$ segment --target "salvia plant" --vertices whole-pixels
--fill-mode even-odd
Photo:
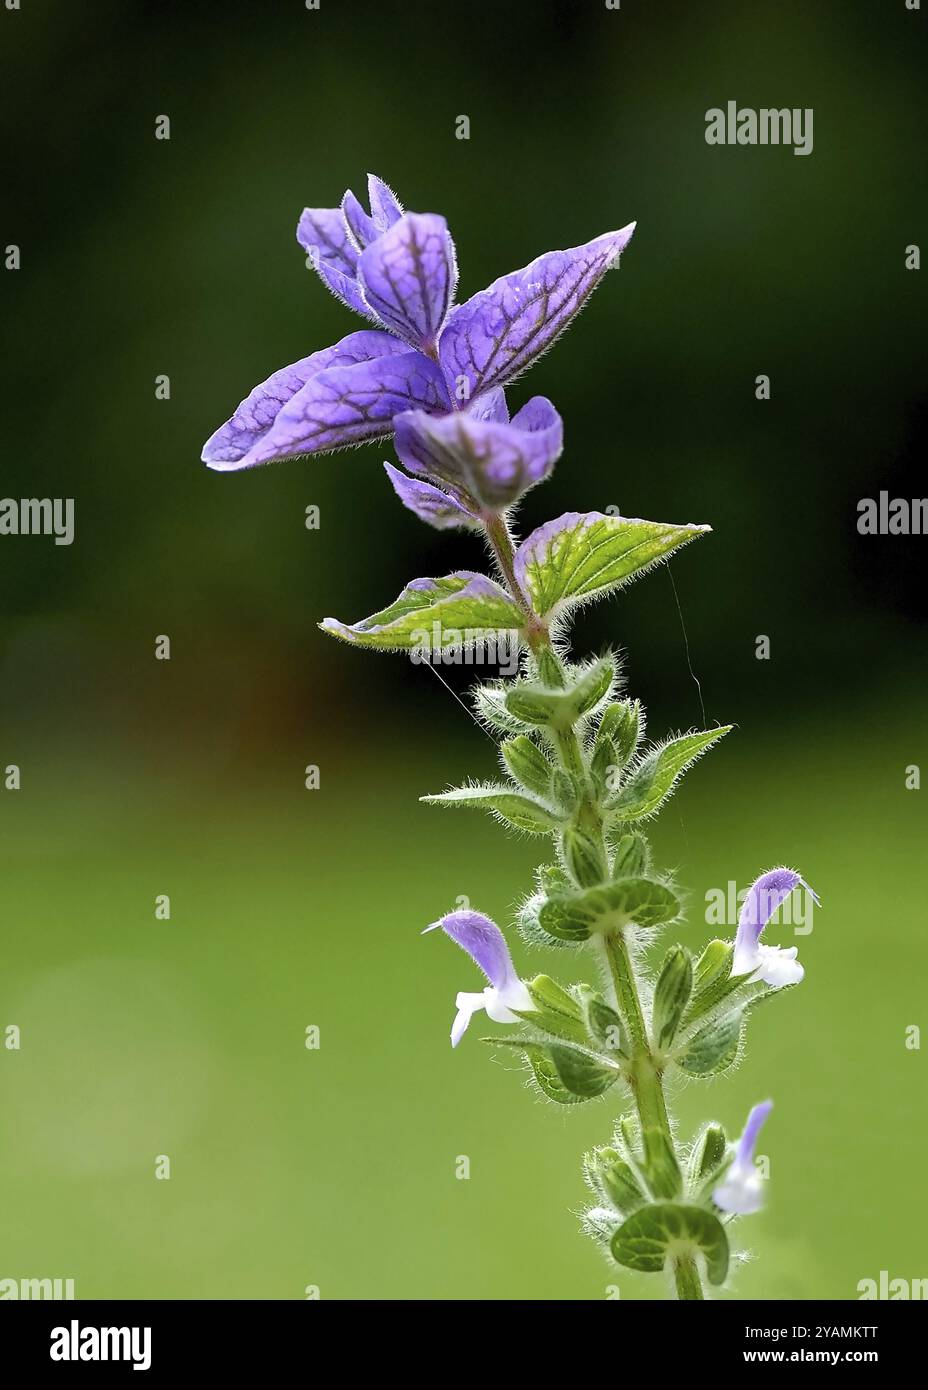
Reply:
[[[404,212],[390,188],[371,175],[368,211],[349,190],[338,209],[305,209],[296,233],[310,263],[330,290],[371,325],[272,374],[207,442],[202,458],[213,469],[228,471],[301,455],[322,453],[392,434],[401,468],[384,465],[400,502],[432,527],[474,530],[489,543],[495,574],[461,569],[439,578],[414,578],[391,604],[355,624],[326,619],[321,628],[355,647],[409,652],[427,642],[466,651],[514,640],[522,653],[514,678],[481,684],[474,693],[476,715],[498,742],[501,776],[423,798],[439,806],[483,810],[509,830],[549,839],[553,848],[516,915],[524,945],[591,955],[595,983],[562,985],[547,974],[521,977],[498,925],[472,909],[453,911],[432,924],[466,951],[488,985],[458,994],[450,1041],[456,1047],[477,1011],[511,1031],[487,1040],[516,1051],[537,1091],[557,1106],[573,1106],[612,1094],[623,1109],[610,1140],[583,1158],[591,1199],[581,1222],[611,1261],[637,1271],[668,1272],[679,1299],[700,1299],[729,1274],[731,1222],[761,1207],[763,1182],[753,1152],[771,1102],[756,1104],[735,1144],[711,1121],[686,1143],[668,1112],[666,1087],[672,1077],[710,1079],[735,1067],[743,1051],[746,1020],[759,1003],[804,977],[795,953],[760,941],[770,917],[794,890],[808,888],[797,872],[781,867],[762,874],[745,895],[734,942],[713,939],[698,956],[673,943],[656,969],[647,966],[644,947],[680,920],[681,905],[672,876],[655,868],[645,830],[688,768],[731,729],[723,726],[647,743],[643,707],[625,695],[615,653],[579,660],[569,654],[569,623],[580,606],[622,588],[710,529],[704,525],[660,523],[598,512],[568,512],[515,541],[512,512],[528,490],[549,476],[562,448],[562,422],[550,400],[533,396],[511,418],[504,390],[551,346],[629,244],[634,224],[569,250],[549,252],[456,306],[456,253],[443,216]]]

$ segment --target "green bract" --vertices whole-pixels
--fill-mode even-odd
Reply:
[[[387,650],[416,649],[425,652],[438,652],[445,646],[454,645],[466,650],[502,633],[521,635],[525,615],[516,601],[491,579],[469,571],[460,571],[442,578],[419,579],[411,582],[391,605],[351,626],[330,618],[320,624],[322,629],[357,646]]]
[[[618,794],[605,802],[605,809],[613,819],[629,821],[651,816],[673,789],[678,778],[693,762],[732,729],[730,725],[710,731],[690,734],[672,740],[646,754],[630,773]]]
[[[545,833],[557,827],[560,823],[559,817],[540,802],[498,785],[489,784],[479,786],[455,788],[443,793],[420,797],[423,802],[448,806],[474,807],[492,812],[517,829],[534,833]]]
[[[669,554],[711,528],[704,526],[666,524],[595,513],[571,513],[535,531],[520,547],[517,558],[521,582],[535,611],[543,617],[558,616],[585,600],[605,595],[631,581]]]
[[[540,908],[538,918],[541,928],[553,936],[583,941],[596,932],[602,934],[623,929],[633,923],[642,928],[654,927],[675,918],[679,911],[679,902],[671,890],[660,882],[643,878],[629,878],[580,892],[550,896]]]
[[[708,1279],[715,1285],[723,1283],[728,1271],[729,1256],[727,1236],[718,1218],[703,1208],[674,1203],[657,1203],[642,1207],[628,1218],[612,1238],[611,1249],[617,1262],[635,1270],[650,1272],[660,1272],[669,1259],[698,1253],[705,1257]]]

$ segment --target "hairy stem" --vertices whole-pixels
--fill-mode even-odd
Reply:
[[[652,1051],[636,976],[624,934],[616,930],[602,939],[619,1013],[628,1031],[631,1048],[631,1086],[642,1129],[657,1128],[664,1134],[672,1151],[676,1151],[663,1089],[662,1071]],[[486,524],[486,533],[499,567],[514,597],[526,613],[526,629],[529,643],[548,684],[563,686],[565,682],[563,668],[551,642],[547,628],[534,612],[516,580],[514,544],[505,518],[497,517]],[[680,1254],[673,1262],[678,1299],[704,1299],[702,1281],[694,1256]],[[574,727],[556,730],[555,740],[563,766],[584,781],[586,769],[581,744]],[[591,795],[584,798],[576,817],[587,831],[605,841],[603,817]]]
[[[691,1254],[678,1256],[674,1261],[674,1275],[678,1300],[703,1300],[704,1296],[701,1278],[695,1257]]]

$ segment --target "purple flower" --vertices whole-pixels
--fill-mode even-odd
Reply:
[[[527,989],[516,973],[502,932],[494,922],[483,914],[469,910],[460,910],[446,915],[425,930],[440,928],[469,954],[491,984],[480,993],[458,993],[456,1000],[457,1014],[451,1030],[451,1047],[456,1047],[467,1028],[474,1013],[484,1008],[494,1023],[516,1023],[521,1020],[514,1011],[531,1011],[534,1007]]]
[[[561,418],[547,397],[532,397],[510,422],[503,389],[495,388],[476,401],[470,410],[436,416],[420,411],[404,412],[394,420],[396,451],[409,472],[434,480],[464,515],[461,520],[437,520],[423,510],[404,485],[412,481],[388,467],[388,473],[401,500],[425,520],[439,526],[472,524],[475,519],[487,518],[508,508],[531,488],[549,476],[562,450],[563,431]]]
[[[722,1184],[713,1190],[713,1200],[720,1209],[731,1214],[743,1215],[752,1214],[763,1206],[763,1180],[754,1163],[754,1151],[759,1133],[773,1107],[773,1102],[768,1100],[754,1106],[749,1115],[745,1128],[736,1148],[735,1156]]]
[[[797,947],[779,948],[760,944],[760,936],[773,914],[798,886],[806,888],[815,902],[819,901],[815,893],[795,871],[781,867],[761,875],[748,891],[740,913],[731,971],[732,977],[751,975],[751,982],[762,981],[775,988],[798,983],[804,978],[804,969],[796,959]]]
[[[396,415],[417,413],[407,432],[426,453],[437,447],[431,439],[421,438],[421,416],[438,417],[467,408],[469,420],[518,432],[511,436],[476,435],[477,450],[490,439],[504,451],[499,477],[483,467],[482,485],[495,496],[518,493],[517,477],[530,486],[549,472],[557,453],[554,408],[536,398],[509,426],[499,389],[531,365],[566,327],[629,241],[635,224],[570,250],[545,253],[524,269],[504,277],[455,308],[456,251],[443,217],[405,212],[385,183],[369,176],[370,214],[349,191],[338,209],[304,209],[296,235],[324,283],[341,300],[375,325],[277,372],[250,393],[230,420],[209,438],[201,457],[215,471],[232,471],[301,454],[323,453],[390,434]],[[457,463],[463,474],[477,469],[469,440],[465,464]],[[476,403],[490,392],[496,392],[491,403]],[[404,501],[418,495],[410,486]]]

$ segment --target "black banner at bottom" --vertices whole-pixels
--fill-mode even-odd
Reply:
[[[6,1366],[12,1355],[20,1370],[68,1377],[81,1371],[141,1372],[148,1377],[201,1369],[215,1376],[226,1371],[238,1377],[272,1367],[304,1374],[320,1367],[318,1357],[330,1351],[354,1380],[368,1367],[379,1376],[389,1366],[399,1373],[412,1355],[421,1372],[429,1361],[434,1372],[476,1355],[487,1355],[497,1337],[489,1304],[481,1303],[479,1317],[456,1318],[436,1351],[444,1310],[460,1306],[437,1301],[428,1305],[428,1332],[423,1342],[422,1304],[406,1302],[92,1302],[12,1302],[0,1310],[0,1333]],[[572,1355],[583,1348],[583,1309],[597,1309],[590,1325],[591,1355],[600,1364],[607,1345],[617,1370],[626,1356],[654,1358],[656,1372],[697,1367],[701,1373],[734,1368],[816,1366],[840,1370],[849,1366],[899,1369],[910,1364],[919,1349],[924,1328],[923,1308],[895,1302],[828,1302],[770,1303],[725,1301],[714,1303],[567,1303]],[[536,1359],[545,1342],[530,1314],[513,1316],[514,1304],[500,1303],[500,1347],[508,1346],[514,1377],[524,1356]],[[379,1318],[384,1318],[384,1337],[377,1336]]]

